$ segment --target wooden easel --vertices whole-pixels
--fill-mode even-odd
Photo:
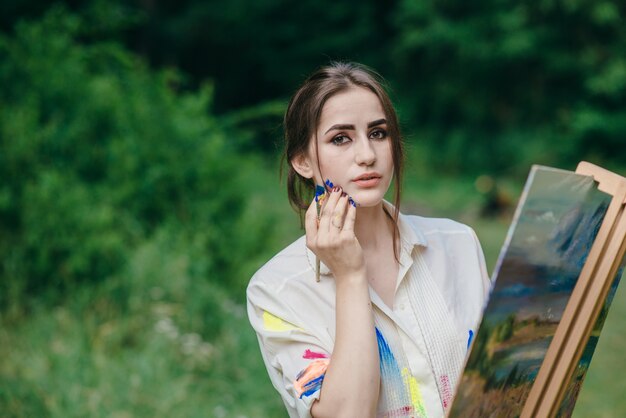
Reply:
[[[561,320],[522,411],[521,418],[555,417],[563,400],[567,386],[573,375],[582,355],[625,253],[626,249],[626,178],[589,163],[581,161],[576,170],[577,174],[592,176],[597,183],[599,190],[613,196],[603,221],[575,287],[566,307]]]

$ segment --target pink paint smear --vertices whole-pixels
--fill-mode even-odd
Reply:
[[[327,354],[323,353],[314,352],[308,349],[304,351],[303,358],[306,359],[324,359],[329,357]]]

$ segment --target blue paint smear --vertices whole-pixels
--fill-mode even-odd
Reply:
[[[396,360],[388,344],[385,340],[382,334],[377,327],[375,328],[378,346],[379,352],[379,356],[381,372],[385,372],[386,369],[393,373],[397,373],[400,377],[401,375],[400,370]]]
[[[375,328],[377,340],[379,352],[379,357],[380,361],[389,357],[393,357],[393,355],[390,348],[378,328],[377,327]]]
[[[472,329],[468,330],[468,334],[469,334],[467,345],[467,348],[468,350],[470,346],[474,336],[474,333]]]
[[[325,374],[322,375],[310,381],[305,385],[302,387],[306,389],[305,390],[300,396],[300,400],[304,396],[309,396],[316,392],[321,388],[323,380],[324,380]]]
[[[385,392],[384,396],[388,398],[392,405],[398,408],[402,408],[407,407],[412,408],[412,402],[401,372],[399,365],[390,348],[379,329],[375,327],[379,352],[381,381],[385,383],[381,387]],[[411,411],[415,414],[418,414],[418,411]],[[418,415],[411,415],[417,417]]]

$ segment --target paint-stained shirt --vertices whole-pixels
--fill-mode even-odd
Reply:
[[[387,306],[374,290],[370,288],[379,351],[381,384],[378,406],[378,417],[443,417],[450,406],[456,385],[463,367],[469,344],[480,320],[490,287],[482,250],[474,232],[470,227],[450,220],[400,215],[398,221],[401,245],[394,306]],[[321,282],[315,280],[315,255],[306,247],[304,235],[279,253],[255,273],[247,289],[249,319],[257,334],[263,358],[273,385],[280,394],[291,417],[310,417],[311,404],[319,397],[327,365],[331,362],[335,336],[335,284],[331,272],[321,263]]]

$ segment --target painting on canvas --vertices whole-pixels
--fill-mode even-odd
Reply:
[[[542,362],[611,200],[611,196],[598,190],[592,178],[567,171],[537,166],[533,166],[493,275],[493,288],[458,387],[449,417],[516,417],[520,415]],[[569,416],[588,366],[612,296],[617,285],[617,278],[605,303],[604,313],[599,319],[561,407],[561,416]]]

